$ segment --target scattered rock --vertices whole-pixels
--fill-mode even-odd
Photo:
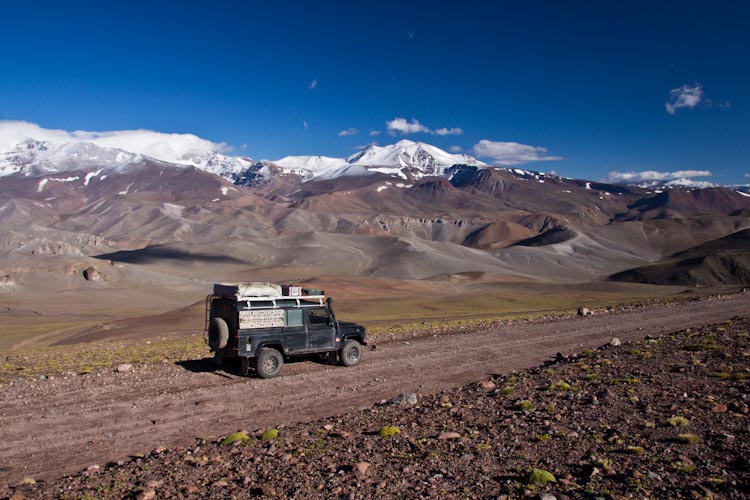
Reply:
[[[124,363],[126,364],[121,364],[116,367],[116,371],[120,373],[129,372],[133,368],[132,364],[130,364]]]
[[[450,440],[457,439],[461,438],[461,434],[460,434],[456,432],[452,432],[444,431],[439,434],[438,437],[439,440]]]
[[[142,492],[136,496],[136,500],[151,500],[155,498],[156,494],[155,490],[151,489],[149,489]]]
[[[264,484],[261,488],[262,494],[271,497],[275,497],[278,495],[277,491],[273,486],[266,484]]]
[[[104,280],[104,276],[94,267],[89,267],[82,272],[82,273],[85,280],[90,281],[97,281]]]
[[[727,405],[717,403],[712,406],[711,411],[714,413],[725,413],[729,410],[728,409]]]
[[[621,346],[622,343],[621,342],[619,338],[615,337],[611,339],[611,340],[609,343],[610,346],[616,347]]]
[[[371,465],[370,463],[366,462],[360,462],[356,464],[354,468],[357,474],[363,476],[367,474]]]
[[[579,307],[577,313],[579,316],[583,316],[592,315],[592,311],[589,309],[585,307]]]
[[[418,401],[418,396],[414,393],[402,393],[397,396],[393,398],[388,402],[391,404],[416,405]]]
[[[489,380],[485,380],[487,381],[483,381],[479,384],[481,388],[482,389],[486,391],[492,391],[496,388],[496,384],[493,381]]]

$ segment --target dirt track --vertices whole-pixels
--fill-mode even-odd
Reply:
[[[608,342],[613,336],[628,341],[726,320],[734,316],[750,314],[750,298],[745,294],[719,299],[566,320],[529,322],[481,332],[387,343],[366,352],[363,364],[353,370],[307,362],[287,365],[281,378],[266,381],[206,370],[208,365],[198,362],[185,367],[168,364],[140,366],[127,373],[105,373],[5,386],[0,391],[0,480],[14,483],[25,477],[47,479],[139,453],[147,453],[157,446],[189,445],[197,436],[214,437],[230,431],[282,425],[352,411],[405,391],[426,394],[473,381],[491,373],[502,373],[538,365],[558,352],[569,353]]]

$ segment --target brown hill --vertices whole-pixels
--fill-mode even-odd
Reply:
[[[746,229],[725,237],[702,244],[685,251],[677,253],[657,264],[633,269],[611,275],[611,280],[664,285],[707,286],[732,285],[750,285],[750,229]]]
[[[687,217],[700,214],[727,215],[737,213],[744,209],[750,209],[750,197],[744,196],[731,189],[723,188],[710,188],[685,191],[687,190],[672,189],[637,201],[628,206],[629,211],[616,216],[617,220],[644,220],[683,217]]]

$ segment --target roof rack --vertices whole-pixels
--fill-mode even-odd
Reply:
[[[304,296],[272,296],[266,297],[248,296],[238,297],[237,302],[247,302],[249,307],[253,308],[251,302],[271,302],[273,306],[265,306],[265,308],[270,308],[276,309],[282,307],[291,307],[287,304],[281,306],[277,305],[277,301],[294,301],[295,303],[294,307],[302,308],[305,307],[316,307],[325,305],[325,295],[308,295]],[[305,304],[301,301],[317,301],[317,304]],[[257,308],[264,308],[264,306],[261,306]]]

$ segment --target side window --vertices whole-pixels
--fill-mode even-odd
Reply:
[[[285,312],[285,326],[292,327],[303,326],[303,309],[286,309]]]
[[[328,324],[328,315],[326,309],[309,309],[308,312],[308,320],[311,325],[316,324]]]

